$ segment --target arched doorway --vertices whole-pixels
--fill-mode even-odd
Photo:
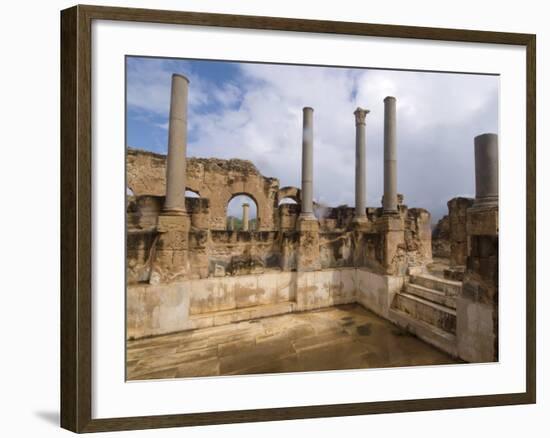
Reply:
[[[259,223],[257,203],[252,197],[246,194],[238,194],[233,196],[227,204],[226,213],[226,229],[237,231],[254,231],[259,229]]]

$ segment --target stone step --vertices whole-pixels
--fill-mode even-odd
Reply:
[[[426,274],[420,275],[414,275],[410,276],[410,283],[425,287],[425,288],[432,289],[443,292],[447,295],[452,296],[456,296],[459,294],[462,287],[462,283],[458,281],[455,281],[441,278]]]
[[[436,290],[424,287],[417,284],[409,283],[405,285],[405,292],[441,305],[454,309],[456,309],[456,298],[453,296],[448,296],[443,292]]]
[[[433,302],[405,292],[398,292],[395,296],[391,307],[408,314],[415,319],[423,321],[442,330],[455,334],[456,332],[456,311],[449,307],[442,305]]]
[[[395,309],[390,309],[388,316],[390,321],[414,335],[416,336],[425,342],[437,348],[454,357],[458,357],[457,342],[455,335],[423,321],[414,318],[402,311]]]

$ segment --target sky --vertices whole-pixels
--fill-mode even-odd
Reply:
[[[354,205],[355,140],[354,110],[358,107],[369,109],[366,126],[367,186],[367,206],[380,207],[383,190],[383,98],[390,95],[397,98],[397,128],[398,192],[403,194],[406,206],[425,208],[432,213],[432,224],[447,212],[447,201],[456,196],[474,196],[475,187],[473,138],[485,132],[498,133],[498,111],[499,77],[489,75],[272,64],[245,63],[220,61],[127,57],[127,98],[127,146],[165,154],[167,150],[168,122],[171,74],[179,73],[189,77],[188,138],[187,156],[194,157],[240,158],[252,161],[263,175],[278,178],[281,186],[301,186],[302,107],[314,107],[314,201],[331,206]],[[243,200],[231,204],[229,213],[239,217]],[[251,205],[251,218],[255,216],[255,206]]]

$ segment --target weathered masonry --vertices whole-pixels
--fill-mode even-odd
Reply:
[[[127,202],[127,334],[130,339],[200,328],[274,315],[356,302],[415,333],[423,339],[454,355],[477,361],[476,352],[466,351],[472,337],[478,339],[483,328],[467,318],[495,318],[496,283],[487,278],[485,259],[489,251],[499,261],[493,245],[498,245],[498,209],[493,180],[486,180],[484,167],[493,165],[493,152],[484,153],[485,144],[496,145],[496,137],[476,139],[476,176],[480,165],[479,194],[470,212],[463,287],[461,282],[441,279],[450,284],[448,290],[436,292],[436,308],[430,296],[414,301],[417,296],[410,293],[411,285],[431,280],[426,268],[432,261],[432,242],[429,211],[419,208],[407,208],[397,190],[396,98],[385,98],[384,149],[384,196],[380,207],[367,207],[366,190],[366,133],[369,110],[358,108],[354,113],[356,133],[355,206],[326,207],[317,205],[313,199],[314,109],[307,107],[303,109],[302,187],[280,187],[278,179],[262,175],[250,161],[186,157],[187,99],[189,81],[179,74],[172,77],[168,156],[130,149],[127,153],[127,184],[132,193]],[[238,195],[248,195],[256,205],[257,217],[252,227],[248,205],[244,205],[241,226],[238,230],[227,214],[228,203]],[[484,224],[493,219],[497,229],[476,226],[481,215]],[[196,193],[198,197],[185,197],[186,190]],[[452,310],[451,318],[438,305]],[[483,342],[497,344],[490,335]],[[296,202],[291,204],[280,202],[289,198]],[[467,314],[461,322],[461,308]]]

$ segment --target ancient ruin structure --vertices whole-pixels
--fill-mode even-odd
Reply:
[[[127,335],[130,339],[227,324],[234,322],[349,303],[358,303],[450,354],[468,361],[493,360],[496,354],[496,307],[498,291],[498,189],[496,136],[488,134],[476,138],[476,199],[473,204],[455,199],[449,203],[450,269],[462,267],[464,282],[431,274],[428,267],[432,260],[431,213],[421,208],[407,208],[397,190],[396,98],[388,96],[384,101],[384,197],[380,207],[366,207],[366,117],[369,111],[358,107],[354,113],[356,129],[355,207],[320,207],[313,198],[314,109],[303,108],[302,187],[280,187],[278,179],[262,175],[252,163],[244,159],[186,158],[187,98],[189,81],[179,74],[172,77],[168,156],[132,149],[127,151],[127,184],[132,193],[127,204]],[[244,203],[240,230],[227,217],[227,206],[233,197],[248,195],[258,208],[254,227],[249,227],[249,205]],[[186,189],[195,192],[199,198],[184,197]],[[280,203],[286,197],[295,200],[296,204]]]

